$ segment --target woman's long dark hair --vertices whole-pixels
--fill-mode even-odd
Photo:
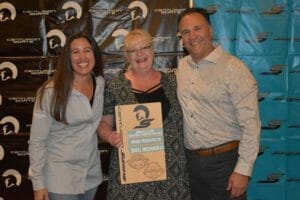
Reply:
[[[75,39],[84,38],[90,43],[94,54],[95,60],[95,65],[93,69],[93,76],[99,76],[99,75],[103,77],[103,68],[100,49],[99,48],[93,37],[82,32],[71,35],[69,38],[68,38],[59,58],[57,65],[56,70],[51,80],[47,81],[41,88],[38,93],[40,97],[39,102],[42,110],[42,101],[43,97],[47,84],[51,81],[53,81],[53,94],[51,98],[50,108],[51,110],[51,116],[56,120],[67,124],[66,115],[65,116],[67,104],[71,93],[74,76],[73,70],[71,62],[71,56],[70,45]]]

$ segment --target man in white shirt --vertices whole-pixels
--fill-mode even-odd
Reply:
[[[257,85],[255,80],[245,64],[237,58],[224,51],[220,45],[214,46],[212,41],[213,37],[213,29],[210,24],[209,17],[205,9],[198,8],[189,8],[181,13],[178,20],[178,28],[184,47],[190,53],[180,60],[177,71],[178,95],[184,115],[184,130],[185,146],[187,150],[188,168],[190,176],[190,182],[193,200],[215,200],[246,199],[246,191],[248,183],[259,148],[260,123],[258,110],[257,89]]]

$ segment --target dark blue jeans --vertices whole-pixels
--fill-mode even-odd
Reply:
[[[237,161],[238,155],[238,148],[234,149],[217,155],[215,155],[208,157],[201,157],[196,153],[194,151],[186,150],[188,163],[188,167],[190,182],[191,192],[192,196],[192,200],[231,200],[230,193],[226,190],[229,178],[233,171]],[[246,193],[240,197],[234,200],[247,200]]]

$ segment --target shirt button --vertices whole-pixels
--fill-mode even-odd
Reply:
[[[195,131],[192,133],[197,134],[197,132]]]
[[[190,117],[193,117],[193,114],[191,112]]]

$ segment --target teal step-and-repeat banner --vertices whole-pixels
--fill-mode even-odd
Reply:
[[[260,115],[262,122],[262,126],[260,148],[260,152],[256,162],[248,193],[249,200],[300,200],[300,164],[300,0],[195,0],[192,6],[206,8],[211,14],[212,23],[215,31],[215,41],[220,43],[229,51],[243,60],[248,66],[252,72],[258,83],[259,91],[259,101]]]

